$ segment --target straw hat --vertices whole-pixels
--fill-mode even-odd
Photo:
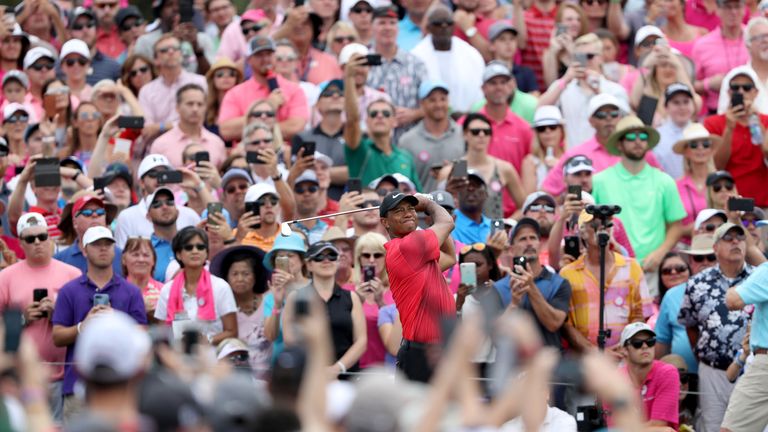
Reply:
[[[221,58],[216,61],[210,68],[206,75],[206,80],[212,80],[213,76],[217,70],[228,68],[234,70],[236,73],[236,78],[238,83],[243,81],[243,74],[241,68],[236,65],[233,61],[227,58]]]
[[[658,144],[660,137],[658,131],[650,126],[646,126],[636,115],[628,115],[620,120],[617,125],[615,131],[609,138],[605,146],[609,153],[617,156],[621,154],[617,146],[619,140],[624,137],[625,134],[632,132],[644,132],[649,135],[648,142],[648,149],[650,150]]]
[[[699,123],[691,123],[684,129],[682,138],[673,145],[672,150],[678,154],[683,154],[688,142],[699,140],[708,140],[712,143],[713,153],[722,142],[722,138],[719,136],[711,134],[704,126]]]

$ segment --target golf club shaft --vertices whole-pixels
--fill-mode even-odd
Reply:
[[[376,206],[370,207],[356,209],[340,212],[319,216],[312,217],[308,218],[294,220],[285,222],[287,224],[293,224],[301,222],[309,221],[318,219],[331,218],[338,216],[355,213],[366,211],[378,210],[380,206]]]

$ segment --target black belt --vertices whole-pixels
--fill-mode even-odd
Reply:
[[[722,371],[726,371],[730,365],[731,361],[726,364],[722,362],[711,362],[701,359],[700,358],[700,362],[712,368],[717,369]]]
[[[403,339],[401,341],[401,347],[403,347],[407,349],[412,349],[410,348],[417,349],[425,350],[435,345],[433,344],[429,344],[416,342]]]
[[[764,354],[768,354],[768,348],[755,348],[752,352],[756,355]]]

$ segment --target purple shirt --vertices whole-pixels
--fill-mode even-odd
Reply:
[[[144,303],[140,289],[116,274],[100,291],[95,284],[87,278],[86,274],[65,284],[59,291],[52,320],[52,324],[66,327],[70,327],[82,322],[93,307],[93,296],[97,291],[109,295],[111,307],[126,313],[140,324],[147,324],[147,318]],[[62,394],[67,395],[73,394],[74,385],[77,379],[76,372],[72,365],[76,342],[67,346]]]

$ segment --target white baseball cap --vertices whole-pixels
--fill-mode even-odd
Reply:
[[[138,171],[138,178],[141,179],[146,173],[155,168],[162,166],[166,167],[171,168],[172,166],[170,162],[165,155],[158,154],[150,154],[143,159],[139,166]]]
[[[41,226],[48,229],[47,223],[43,215],[39,213],[34,212],[30,212],[21,216],[17,223],[16,231],[18,236],[21,236],[24,230],[32,227]]]
[[[88,245],[102,239],[107,239],[115,241],[112,232],[109,228],[102,226],[95,226],[88,229],[83,236],[83,246]]]
[[[653,330],[649,325],[644,322],[634,322],[627,325],[623,330],[621,334],[620,342],[620,346],[624,346],[627,341],[637,334],[641,332],[648,332],[655,336],[655,332]]]
[[[244,198],[244,202],[255,202],[263,196],[267,194],[272,194],[278,197],[280,197],[279,193],[275,189],[274,185],[266,183],[258,183],[249,187]]]
[[[41,58],[49,58],[53,61],[56,61],[56,56],[51,51],[44,47],[35,47],[28,51],[24,58],[23,65],[25,70],[27,69],[37,61]]]
[[[551,105],[545,105],[537,108],[534,115],[534,120],[533,127],[535,128],[541,126],[559,125],[563,124],[563,119],[561,111],[557,106]]]
[[[91,58],[90,54],[90,50],[85,42],[79,39],[70,39],[69,41],[65,42],[61,49],[60,58],[63,59],[71,54],[77,54],[87,59]]]
[[[217,350],[217,359],[220,360],[224,359],[231,354],[237,352],[249,352],[248,346],[241,340],[237,338],[228,338],[219,343]]]
[[[18,111],[23,111],[29,118],[30,114],[28,109],[22,104],[13,102],[5,106],[3,110],[3,119],[6,120],[12,116],[12,115]]]
[[[83,326],[82,332],[78,337],[74,358],[78,372],[87,379],[95,382],[107,384],[116,383],[129,380],[141,372],[148,364],[147,359],[150,352],[151,342],[148,335],[133,318],[123,312],[115,310],[110,313],[96,315],[87,325]]]
[[[314,157],[316,162],[321,162],[325,164],[329,167],[333,167],[334,166],[333,161],[329,156],[325,154],[318,151],[315,151]]]
[[[634,41],[634,45],[636,46],[643,42],[647,38],[651,36],[656,36],[660,38],[665,38],[664,34],[658,27],[651,25],[645,25],[639,29],[636,33]]]
[[[344,47],[341,51],[339,55],[339,65],[343,65],[347,63],[354,54],[359,54],[363,56],[368,55],[369,49],[365,45],[358,43],[350,43]]]
[[[694,230],[698,230],[704,222],[712,217],[717,215],[722,216],[723,220],[727,222],[728,218],[726,213],[722,210],[718,209],[706,208],[708,209],[703,209],[698,213],[694,223]]]
[[[588,106],[588,117],[592,117],[599,109],[605,106],[615,106],[625,114],[631,111],[630,110],[625,101],[619,99],[614,95],[607,93],[602,93],[592,97],[589,101]]]

